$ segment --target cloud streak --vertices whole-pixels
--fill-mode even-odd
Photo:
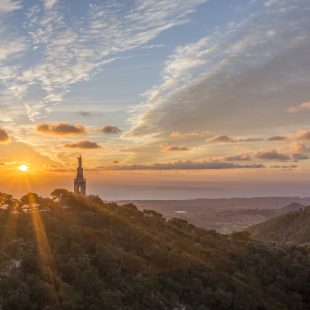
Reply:
[[[86,128],[82,125],[78,124],[74,125],[66,123],[53,124],[49,124],[43,123],[42,124],[38,124],[36,127],[36,131],[39,133],[46,135],[59,136],[65,136],[70,135],[68,136],[77,135],[82,135],[87,133]]]
[[[181,0],[177,1],[163,0],[156,1],[140,0],[132,2],[130,7],[126,1],[117,0],[113,2],[93,4],[86,2],[80,5],[85,6],[84,14],[75,18],[66,18],[66,13],[70,8],[71,2],[62,2],[62,5],[58,5],[56,0],[45,0],[37,3],[31,7],[27,8],[27,19],[23,26],[27,35],[22,40],[28,42],[30,50],[35,54],[37,61],[28,66],[24,63],[16,70],[15,75],[10,81],[6,81],[6,86],[11,89],[17,95],[32,100],[26,100],[26,106],[29,117],[33,122],[49,113],[53,105],[62,101],[65,94],[69,92],[75,83],[89,80],[93,75],[102,70],[103,66],[119,59],[126,52],[136,48],[143,47],[162,32],[171,28],[188,22],[190,16],[199,5],[208,0]],[[4,0],[0,2],[0,12],[11,12],[21,7],[21,2]],[[24,50],[21,45],[18,51]]]
[[[1,0],[0,3],[0,14],[6,13],[10,13],[20,9],[22,8],[21,1],[3,0]]]
[[[125,135],[131,139],[139,139],[146,136],[157,137],[171,131],[180,131],[205,130],[218,133],[223,127],[229,127],[233,134],[246,131],[251,123],[251,129],[263,129],[275,126],[284,126],[290,120],[284,108],[297,98],[309,95],[309,89],[308,85],[310,68],[309,54],[310,42],[309,34],[310,26],[307,10],[308,5],[306,0],[284,0],[271,3],[259,12],[250,15],[243,20],[230,23],[193,43],[178,47],[175,51],[167,60],[162,72],[162,83],[154,86],[145,94],[146,99],[138,105],[132,120],[132,129]],[[287,23],[288,19],[290,23],[289,28]],[[279,117],[274,117],[275,112]]]
[[[208,162],[183,161],[181,161],[170,163],[164,163],[149,165],[122,165],[106,167],[98,167],[109,170],[211,170],[234,169],[260,169],[266,167],[262,164],[236,164],[236,163],[212,161]]]
[[[70,148],[87,149],[97,149],[101,147],[98,143],[86,140],[77,142],[71,143],[69,143],[64,145],[65,148]]]
[[[268,141],[284,141],[288,140],[288,137],[284,136],[273,136],[269,138],[268,137]]]

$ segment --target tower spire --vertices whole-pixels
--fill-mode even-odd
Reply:
[[[80,154],[77,158],[78,161],[77,174],[74,180],[74,192],[76,195],[80,195],[85,196],[86,194],[86,180],[84,177],[83,172],[82,161],[82,157]]]

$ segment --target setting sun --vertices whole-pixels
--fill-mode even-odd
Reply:
[[[27,165],[21,165],[20,167],[19,165],[19,170],[23,172],[27,172],[29,168]]]

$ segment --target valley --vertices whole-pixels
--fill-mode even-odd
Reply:
[[[199,227],[206,229],[213,229],[221,233],[230,233],[234,231],[238,231],[243,230],[252,225],[263,222],[273,217],[287,212],[293,209],[298,209],[310,204],[310,197],[303,198],[297,197],[256,197],[252,198],[232,198],[180,200],[145,200],[119,201],[120,204],[133,203],[141,210],[147,209],[151,209],[163,214],[168,219],[175,217],[186,220]]]

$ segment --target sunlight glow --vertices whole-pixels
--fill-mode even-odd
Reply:
[[[27,165],[21,165],[21,167],[20,165],[18,169],[23,172],[27,172],[29,168]]]

